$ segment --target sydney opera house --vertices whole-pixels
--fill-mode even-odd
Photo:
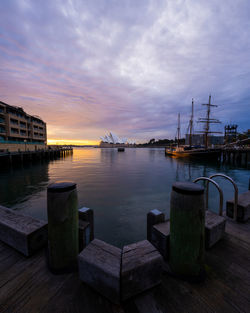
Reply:
[[[112,132],[109,133],[104,136],[99,138],[101,139],[100,147],[110,147],[127,146],[134,146],[135,144],[136,143],[129,140],[126,138],[121,138],[117,136],[117,135]]]

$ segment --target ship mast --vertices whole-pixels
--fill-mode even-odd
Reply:
[[[192,97],[192,110],[190,119],[189,124],[187,131],[188,133],[189,131],[189,146],[193,145],[192,144],[193,128],[193,123],[194,107],[194,102]]]
[[[204,131],[200,133],[203,133],[204,135],[205,148],[208,148],[208,134],[215,133],[222,133],[220,132],[209,131],[210,127],[210,123],[221,123],[218,119],[214,119],[210,118],[211,107],[217,107],[217,105],[215,105],[211,104],[211,95],[209,95],[209,103],[205,104],[201,104],[207,106],[207,113],[205,118],[199,118],[198,122],[205,123],[204,130]]]
[[[180,113],[178,113],[178,120],[177,135],[177,145],[179,148],[180,136]]]

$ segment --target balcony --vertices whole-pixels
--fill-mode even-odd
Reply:
[[[5,119],[4,119],[0,117],[0,124],[5,124]]]
[[[19,133],[18,129],[11,128],[11,133],[14,134],[19,134]]]
[[[6,133],[6,132],[5,128],[0,127],[0,131],[1,135],[2,133]]]
[[[13,125],[18,125],[18,120],[12,119],[10,119],[10,123]]]

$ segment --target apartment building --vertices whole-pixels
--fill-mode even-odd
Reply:
[[[46,124],[42,119],[37,116],[32,116],[28,114],[20,107],[12,106],[0,101],[0,143],[8,143],[13,144],[17,143],[38,144],[46,144],[47,141]]]

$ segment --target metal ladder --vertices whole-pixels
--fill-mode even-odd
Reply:
[[[205,181],[207,181],[206,188],[207,186],[206,191],[207,191],[206,194],[206,209],[208,209],[208,190],[209,182],[210,182],[215,185],[215,186],[219,192],[220,196],[219,214],[221,216],[222,216],[223,206],[223,194],[222,190],[216,182],[210,178],[204,177],[200,177],[196,179],[193,182],[195,183],[202,180]]]
[[[234,180],[230,177],[224,174],[220,173],[216,174],[214,174],[209,177],[210,178],[204,177],[200,177],[196,179],[193,181],[194,183],[201,180],[207,181],[206,188],[206,209],[208,209],[208,198],[209,186],[209,182],[213,183],[216,187],[220,194],[220,200],[219,215],[222,216],[223,204],[223,193],[220,187],[219,186],[212,178],[218,177],[222,177],[231,182],[234,188],[234,211],[233,218],[236,222],[237,218],[238,198],[238,188]]]
[[[237,218],[238,200],[238,188],[234,180],[230,177],[224,174],[220,173],[216,174],[214,174],[209,177],[211,179],[215,177],[222,177],[231,182],[234,188],[234,211],[233,218],[236,222]],[[207,184],[206,195],[206,207],[208,207],[208,196],[209,184]]]

